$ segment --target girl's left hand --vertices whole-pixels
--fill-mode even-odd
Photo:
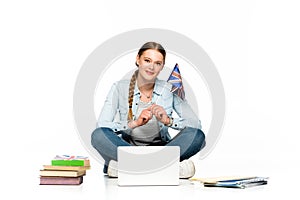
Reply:
[[[169,123],[169,118],[166,112],[163,107],[160,106],[156,104],[154,104],[151,106],[151,110],[152,114],[156,117],[156,119],[166,125],[167,124]]]

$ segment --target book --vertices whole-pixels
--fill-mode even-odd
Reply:
[[[80,185],[83,181],[83,176],[75,177],[55,177],[41,176],[40,179],[40,185]]]
[[[43,168],[46,170],[59,170],[74,171],[89,170],[90,168],[90,166],[63,166],[47,165],[43,165]]]
[[[79,185],[83,183],[83,178],[86,174],[86,170],[90,170],[90,162],[88,157],[82,156],[59,155],[57,155],[51,160],[51,164],[47,164],[43,165],[43,169],[40,170],[40,185]]]
[[[209,187],[217,187],[236,188],[240,188],[242,189],[250,187],[262,185],[266,185],[268,182],[269,177],[258,177],[255,176],[251,177],[226,177],[206,178],[193,178],[189,180],[194,181],[198,181],[202,182],[204,186]]]
[[[83,156],[79,156],[63,155],[56,155],[54,159],[51,160],[51,165],[56,166],[90,166],[90,162],[88,157]]]
[[[239,180],[235,180],[221,181],[214,183],[204,183],[204,186],[209,187],[218,187],[235,188],[242,188],[242,189],[250,187],[262,185],[266,185],[267,184],[267,180],[264,178],[255,179],[257,178],[254,179]]]
[[[82,176],[86,174],[86,170],[73,171],[61,170],[50,170],[42,169],[44,170],[40,170],[40,176],[53,176],[70,177],[75,177]]]

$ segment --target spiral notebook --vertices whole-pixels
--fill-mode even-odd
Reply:
[[[216,187],[235,188],[239,188],[243,189],[245,188],[263,185],[266,185],[268,182],[269,177],[262,177],[254,176],[248,177],[236,176],[234,177],[225,177],[205,178],[192,178],[189,180],[194,181],[200,181],[206,187]]]

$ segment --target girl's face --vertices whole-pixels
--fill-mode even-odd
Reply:
[[[153,49],[149,49],[145,51],[144,51],[142,55],[141,56],[137,55],[136,60],[137,65],[138,63],[139,69],[139,74],[143,80],[147,82],[154,81],[159,74],[162,69],[163,69],[164,63],[164,58],[162,54],[158,51]]]

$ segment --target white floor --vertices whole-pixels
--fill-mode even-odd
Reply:
[[[81,186],[61,186],[39,185],[38,172],[38,166],[33,170],[24,173],[21,181],[17,181],[16,177],[7,182],[2,183],[5,189],[4,194],[7,192],[11,197],[18,196],[33,199],[98,199],[151,199],[162,199],[162,198],[175,200],[176,199],[218,199],[222,198],[229,199],[266,199],[272,197],[288,197],[293,200],[294,195],[297,191],[297,181],[295,177],[299,165],[289,166],[289,168],[279,165],[269,168],[260,165],[259,162],[246,163],[245,167],[242,169],[238,163],[222,162],[224,164],[216,164],[218,161],[208,158],[201,160],[193,158],[197,171],[194,177],[208,177],[234,175],[246,175],[269,176],[270,179],[267,185],[244,189],[214,188],[205,188],[199,183],[193,183],[187,180],[180,180],[180,186],[152,186],[118,187],[116,178],[109,178],[102,174],[102,166],[91,158],[92,168],[87,173]]]

